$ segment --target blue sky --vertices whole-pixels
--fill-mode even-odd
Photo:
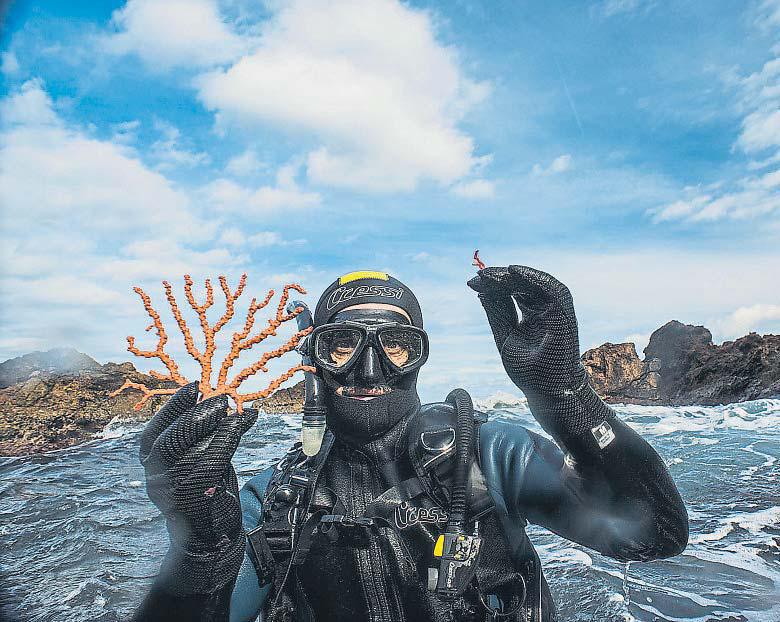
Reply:
[[[67,344],[103,360],[126,360],[125,335],[142,335],[147,321],[131,286],[142,285],[163,309],[160,281],[225,274],[234,282],[247,271],[252,295],[295,279],[315,294],[341,273],[356,269],[386,269],[419,293],[432,343],[431,359],[421,374],[422,395],[432,400],[458,384],[479,395],[508,387],[479,304],[464,284],[473,272],[471,256],[476,247],[489,265],[520,263],[546,269],[571,287],[584,347],[633,339],[641,350],[653,329],[672,318],[709,326],[718,342],[754,331],[780,332],[780,2],[602,0],[591,2],[435,2],[359,1],[131,0],[127,2],[17,2],[6,15],[2,38],[1,164],[2,236],[0,359]]]

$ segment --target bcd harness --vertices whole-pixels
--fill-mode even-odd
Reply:
[[[506,572],[492,567],[488,559],[493,553],[483,554],[483,537],[491,549],[497,545],[492,540],[499,537],[493,503],[474,455],[479,427],[487,418],[483,413],[474,413],[469,396],[463,390],[454,390],[445,403],[424,406],[411,424],[409,453],[415,474],[382,493],[357,517],[349,517],[343,503],[326,489],[318,488],[317,483],[334,441],[332,433],[327,431],[317,456],[306,458],[299,442],[292,446],[275,468],[264,495],[262,524],[247,533],[260,586],[272,583],[267,621],[314,619],[312,611],[294,618],[295,601],[300,599],[300,582],[291,579],[305,561],[316,539],[323,538],[331,543],[358,548],[367,546],[369,536],[384,527],[399,533],[410,525],[422,523],[435,526],[446,521],[446,526],[436,540],[431,552],[427,586],[440,599],[455,605],[467,591],[477,596],[485,615],[479,619],[536,622],[541,620],[541,565],[529,541],[523,562]],[[436,503],[431,507],[422,507],[414,502],[426,497]]]

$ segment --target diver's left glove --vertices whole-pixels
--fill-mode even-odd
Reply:
[[[236,580],[244,554],[246,536],[243,532],[237,479],[231,460],[242,436],[257,420],[257,410],[244,409],[242,413],[228,414],[226,395],[215,396],[198,403],[198,384],[192,383],[180,389],[147,424],[140,441],[140,459],[145,469],[148,496],[167,518],[170,547],[161,567],[155,587],[175,596],[215,593]]]
[[[476,291],[484,308],[506,371],[511,380],[526,395],[532,412],[544,429],[571,451],[597,449],[610,439],[610,423],[616,415],[596,394],[589,384],[589,378],[580,360],[577,322],[571,294],[565,285],[547,273],[525,266],[511,265],[507,267],[489,267],[481,270],[467,284]],[[523,314],[518,318],[515,302]]]

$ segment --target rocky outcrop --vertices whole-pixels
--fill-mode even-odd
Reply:
[[[629,403],[681,405],[698,404],[710,405],[780,396],[780,335],[759,335],[755,333],[714,346],[710,331],[702,326],[687,325],[672,320],[654,332],[644,352],[644,361],[638,358],[633,344],[606,344],[586,352],[581,359],[591,376],[594,387],[606,401]]]
[[[139,411],[134,411],[132,407],[139,397],[138,391],[127,391],[114,398],[109,398],[107,394],[119,388],[127,378],[154,388],[166,385],[137,371],[131,363],[109,363],[102,365],[93,359],[74,350],[57,350],[46,352],[38,352],[0,363],[4,381],[17,380],[0,389],[0,456],[17,455],[50,450],[70,446],[92,438],[95,433],[102,431],[109,422],[147,420],[168,397],[154,397]]]
[[[254,401],[253,406],[261,408],[264,412],[276,414],[293,413],[301,413],[305,397],[305,382],[301,381],[291,387],[279,389],[266,399]]]
[[[641,403],[657,401],[660,397],[658,387],[659,378],[658,365],[654,360],[652,365],[644,363],[638,356],[633,343],[622,343],[618,344],[606,343],[601,346],[587,351],[582,357],[583,363],[590,374],[593,385],[599,395],[608,402]]]

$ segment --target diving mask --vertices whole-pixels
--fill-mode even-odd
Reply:
[[[316,365],[332,373],[341,374],[345,373],[359,360],[366,347],[371,346],[378,355],[382,365],[388,374],[407,374],[417,369],[426,362],[428,355],[428,337],[424,330],[411,325],[394,322],[382,323],[368,326],[359,322],[346,321],[318,326],[309,337],[310,354]]]

